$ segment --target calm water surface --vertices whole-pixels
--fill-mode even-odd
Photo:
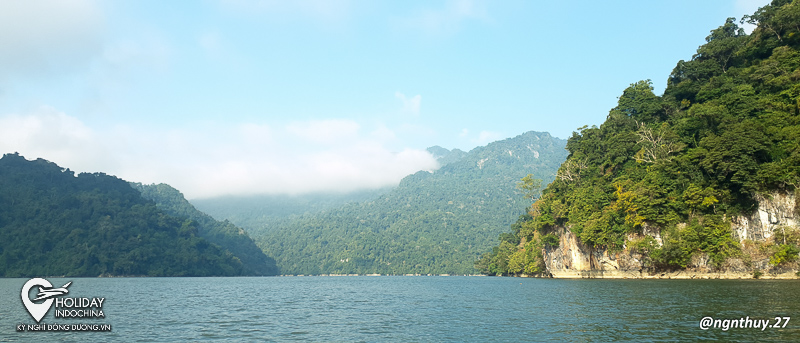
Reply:
[[[27,279],[0,279],[0,341],[18,342],[39,341],[95,342],[108,341],[146,342],[231,341],[406,342],[515,342],[564,341],[568,342],[763,341],[800,342],[800,281],[732,280],[564,280],[478,277],[265,277],[256,278],[47,278],[56,288],[72,280],[67,297],[106,297],[103,307],[106,319],[56,319],[52,308],[42,323],[104,323],[112,325],[112,332],[15,332],[16,325],[36,323],[24,309],[20,297],[20,290]],[[700,330],[699,321],[707,315],[716,319],[737,319],[746,317],[769,320],[772,326],[776,316],[792,317],[785,328],[745,329],[740,328]]]

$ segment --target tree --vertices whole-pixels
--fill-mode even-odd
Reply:
[[[543,180],[534,178],[532,174],[528,174],[527,176],[523,177],[519,183],[517,184],[517,188],[525,192],[525,197],[529,199],[534,200],[538,198],[541,195],[542,181]]]
[[[663,123],[658,129],[654,130],[640,122],[639,127],[636,133],[638,138],[637,143],[643,147],[634,156],[635,160],[642,163],[657,163],[660,161],[666,161],[671,158],[671,154],[680,150],[683,148],[683,144],[673,141],[670,136],[669,127],[667,123]]]

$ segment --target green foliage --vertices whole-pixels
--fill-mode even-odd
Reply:
[[[241,275],[243,270],[242,262],[236,257],[198,236],[198,222],[191,220],[172,217],[159,210],[154,203],[146,200],[123,180],[101,173],[82,173],[76,176],[73,172],[41,159],[29,161],[17,154],[5,154],[0,161],[0,268],[1,277],[130,275],[149,276],[188,276]]]
[[[556,226],[568,227],[582,241],[591,247],[618,250],[623,248],[630,233],[640,233],[644,224],[662,228],[663,245],[659,246],[653,241],[642,241],[628,246],[646,254],[654,267],[668,269],[685,268],[696,253],[707,254],[714,265],[719,265],[727,258],[739,254],[740,248],[731,237],[730,226],[723,218],[752,212],[755,208],[754,194],[776,191],[793,192],[800,183],[800,85],[800,2],[777,0],[742,20],[758,26],[751,35],[745,34],[732,17],[710,33],[691,60],[678,62],[669,79],[663,96],[654,95],[650,80],[635,82],[622,92],[617,104],[600,127],[582,127],[566,142],[570,155],[558,171],[555,181],[544,190],[539,200],[530,207],[531,220],[519,224],[521,238],[532,239],[538,234],[547,234]],[[785,261],[793,250],[782,246],[775,260]]]
[[[434,172],[422,171],[404,178],[398,187],[374,199],[299,217],[277,226],[249,230],[263,251],[274,258],[283,274],[470,274],[475,273],[473,261],[477,260],[496,243],[495,239],[511,225],[529,203],[516,187],[519,180],[530,173],[552,180],[558,166],[566,156],[564,141],[551,137],[548,133],[529,132],[517,137],[476,148],[457,160],[451,161]],[[511,256],[520,242],[520,235],[510,234],[503,237],[503,248],[498,253]],[[485,261],[484,269],[506,272],[508,263],[507,258]],[[434,149],[438,155],[448,155],[441,149]]]
[[[254,231],[264,231],[283,226],[287,223],[300,217],[318,214],[324,211],[335,209],[350,203],[373,201],[390,190],[386,188],[374,190],[366,190],[340,194],[324,192],[294,195],[278,194],[272,194],[229,196],[190,200],[191,204],[201,211],[215,218],[227,220],[235,225],[243,228],[252,235]]]
[[[796,246],[792,244],[782,244],[778,246],[777,252],[770,257],[769,263],[774,266],[776,266],[787,263],[795,261],[798,257],[798,253],[800,253],[800,249]]]
[[[521,181],[517,184],[517,188],[523,191],[526,198],[533,200],[537,199],[540,194],[543,180],[534,178],[533,174],[528,174],[527,176],[523,177]]]
[[[474,266],[480,273],[488,275],[518,275],[522,274],[531,275],[539,275],[547,271],[544,263],[543,248],[551,248],[559,246],[559,239],[557,235],[551,233],[546,235],[538,236],[526,241],[523,245],[521,238],[514,233],[504,233],[500,235],[500,242],[499,246],[494,247],[491,252],[483,254],[480,259],[475,262]],[[517,222],[511,227],[517,227],[522,223],[530,221],[530,216],[520,216]]]
[[[800,230],[793,228],[783,226],[785,227],[779,227],[774,230],[773,242],[776,244],[774,252],[770,257],[770,264],[774,266],[782,265],[796,261],[800,252]]]
[[[560,243],[560,240],[558,236],[552,233],[549,233],[542,236],[541,237],[541,242],[545,245],[543,246],[551,248],[558,247]]]
[[[243,263],[243,275],[277,275],[278,271],[274,259],[266,256],[245,231],[227,221],[221,222],[204,213],[199,211],[185,199],[182,193],[176,189],[166,184],[150,185],[144,185],[140,183],[129,183],[132,187],[140,192],[145,199],[153,201],[159,209],[171,216],[193,220],[197,224],[198,235],[232,254]]]
[[[759,269],[755,269],[752,274],[754,279],[758,279],[764,274]]]

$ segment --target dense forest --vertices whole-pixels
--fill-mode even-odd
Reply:
[[[284,194],[231,195],[210,198],[192,199],[190,203],[199,210],[213,217],[228,221],[247,230],[248,232],[280,227],[304,215],[312,215],[323,211],[337,208],[353,202],[361,202],[373,200],[390,191],[392,188],[380,188],[343,193],[325,192],[318,192],[294,195]]]
[[[173,217],[158,209],[154,203],[143,198],[140,193],[123,180],[101,173],[75,173],[43,159],[29,161],[18,154],[6,154],[0,160],[0,267],[0,277],[62,276],[231,276],[244,274],[242,262],[234,255],[198,235],[198,223],[194,220]]]
[[[517,187],[518,181],[528,173],[535,173],[546,181],[552,180],[560,163],[566,158],[565,141],[552,137],[548,133],[529,132],[522,135],[473,149],[468,153],[458,150],[449,151],[439,147],[431,148],[431,152],[444,165],[434,172],[422,171],[404,178],[397,188],[375,199],[301,217],[283,226],[250,231],[252,235],[267,254],[275,258],[283,274],[371,274],[469,274],[475,272],[472,262],[484,251],[490,248],[495,237],[506,229],[523,212],[525,201]]]
[[[729,218],[734,215],[750,213],[755,209],[754,195],[776,192],[797,192],[800,180],[800,1],[776,0],[738,22],[758,25],[751,34],[746,34],[733,17],[711,32],[691,60],[679,62],[670,75],[663,96],[654,95],[650,80],[636,82],[622,92],[617,105],[600,127],[582,127],[567,141],[569,157],[559,170],[555,180],[512,228],[511,232],[500,235],[500,244],[476,262],[476,267],[487,274],[534,274],[542,271],[542,247],[559,243],[552,230],[558,226],[567,227],[586,245],[616,251],[626,247],[644,254],[650,269],[671,270],[685,268],[694,254],[706,254],[717,267],[730,257],[741,256],[743,249],[755,249],[771,254],[770,264],[777,265],[797,259],[800,236],[795,227],[776,231],[772,241],[740,243],[732,239]],[[626,234],[641,233],[644,226],[660,228],[663,245],[648,236],[638,241],[626,242]]]
[[[139,183],[130,183],[133,188],[139,190],[144,198],[155,202],[156,206],[170,216],[193,220],[196,224],[199,236],[220,247],[230,252],[242,262],[244,275],[277,275],[278,271],[274,259],[267,257],[244,230],[227,221],[217,221],[210,216],[198,210],[188,202],[180,191],[166,184],[146,185]]]
[[[336,192],[318,192],[292,195],[284,194],[233,195],[208,198],[192,199],[191,204],[201,211],[215,218],[227,220],[249,231],[260,231],[283,227],[303,216],[310,216],[324,211],[338,208],[351,203],[358,203],[371,201],[391,191],[395,187],[386,187],[377,189],[368,189],[342,193]],[[463,158],[467,153],[458,149],[448,150],[439,146],[434,146],[427,149],[442,166]]]

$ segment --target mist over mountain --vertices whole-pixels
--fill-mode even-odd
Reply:
[[[444,165],[434,172],[421,171],[405,177],[395,189],[375,199],[303,216],[278,227],[254,229],[250,232],[266,253],[275,258],[283,274],[369,273],[396,274],[421,273],[449,273],[468,274],[474,272],[473,262],[480,254],[491,246],[499,233],[507,231],[509,226],[524,212],[526,201],[516,186],[524,176],[531,174],[547,183],[553,180],[558,166],[566,158],[565,141],[540,132],[528,132],[519,136],[476,148],[467,153],[456,149],[452,151],[439,147],[433,147],[428,150]]]
[[[391,190],[391,187],[371,190],[365,190],[346,193],[338,193],[322,192],[294,195],[280,194],[272,195],[229,196],[190,200],[192,204],[201,211],[215,218],[228,221],[247,230],[268,230],[282,225],[303,215],[308,215],[339,207],[349,203],[372,200]]]
[[[198,229],[198,235],[230,252],[242,262],[244,275],[276,275],[278,271],[273,259],[265,255],[244,230],[227,221],[217,221],[209,215],[198,210],[186,200],[181,192],[167,184],[160,184],[144,185],[140,183],[130,183],[132,187],[140,192],[144,198],[155,202],[157,207],[169,215],[179,218],[189,219],[195,222]]]

